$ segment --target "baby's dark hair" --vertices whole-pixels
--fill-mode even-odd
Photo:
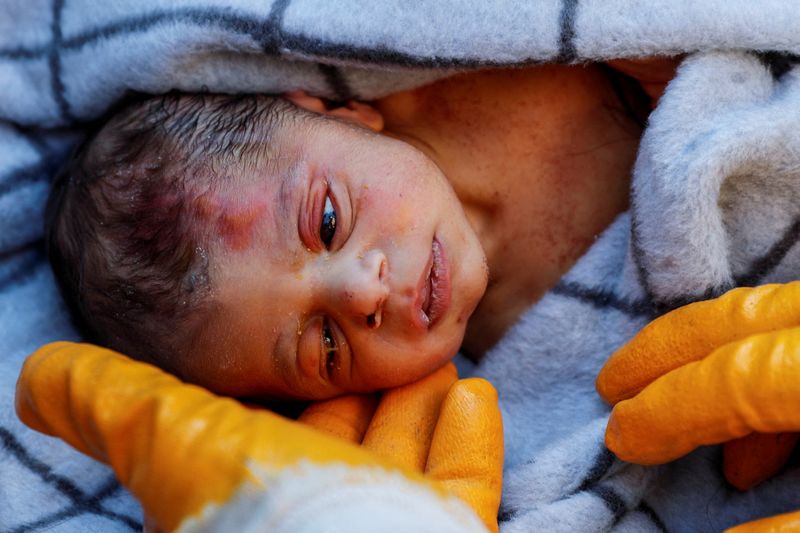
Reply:
[[[245,168],[253,156],[269,154],[271,141],[279,128],[302,113],[284,99],[255,95],[225,96],[171,93],[127,103],[79,146],[56,178],[46,208],[46,241],[49,258],[63,295],[82,334],[93,341],[172,370],[174,358],[184,355],[213,304],[210,297],[209,252],[214,241],[213,226],[201,212],[204,196],[236,186],[237,171]]]

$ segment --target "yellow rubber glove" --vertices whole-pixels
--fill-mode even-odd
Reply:
[[[800,397],[800,307],[800,281],[788,284],[736,289],[716,299],[688,305],[655,320],[610,358],[598,376],[597,389],[603,398],[615,405],[606,430],[606,444],[620,459],[641,464],[660,464],[681,457],[701,445],[727,442],[724,457],[725,477],[742,490],[774,474],[784,463],[798,438],[793,432],[800,430],[800,412],[795,408]]]
[[[499,416],[483,416],[484,393],[489,395],[488,382],[478,379],[457,380],[456,368],[450,364],[422,380],[384,393],[376,409],[376,397],[351,395],[313,404],[300,416],[299,420],[320,430],[356,443],[407,470],[424,474],[427,479],[435,481],[449,493],[457,496],[470,505],[491,531],[497,531],[497,512],[499,507],[502,483],[503,439],[502,425]]]
[[[44,346],[26,361],[17,385],[17,413],[32,428],[60,437],[81,451],[112,466],[120,481],[140,500],[145,511],[159,527],[166,530],[311,531],[327,525],[355,531],[375,529],[378,518],[393,514],[396,523],[379,522],[400,529],[422,524],[433,530],[484,530],[484,526],[460,500],[449,496],[441,486],[412,471],[402,469],[366,449],[263,410],[248,409],[234,400],[218,397],[199,387],[188,385],[152,366],[91,345],[61,342]],[[463,466],[455,476],[475,471],[471,466],[485,460],[495,466],[487,483],[498,492],[503,443],[498,460],[497,434],[502,432],[494,389],[483,380],[467,380],[452,388],[438,418],[426,464],[453,462]],[[434,446],[440,435],[446,440],[445,451]],[[404,506],[414,506],[415,514],[406,513]],[[463,442],[471,442],[466,449],[458,447]]]
[[[725,477],[731,485],[743,491],[755,486],[773,476],[783,467],[790,457],[800,437],[799,433],[765,433],[753,432],[744,437],[726,442],[723,449],[723,468]]]
[[[795,533],[800,530],[800,512],[793,512],[778,515],[750,522],[728,529],[726,533]]]

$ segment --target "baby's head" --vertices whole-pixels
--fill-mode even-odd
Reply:
[[[217,392],[240,396],[316,399],[395,386],[418,379],[447,362],[459,348],[468,319],[486,288],[486,267],[482,249],[449,182],[430,159],[408,144],[360,125],[357,113],[345,121],[304,110],[279,97],[170,94],[127,105],[84,143],[59,176],[50,197],[47,216],[49,254],[64,295],[90,339],[152,363]]]

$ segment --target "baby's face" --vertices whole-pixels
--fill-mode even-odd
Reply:
[[[346,123],[324,119],[282,136],[275,151],[284,157],[283,171],[270,176],[257,161],[247,172],[251,184],[213,199],[214,227],[221,243],[212,250],[210,262],[212,298],[218,305],[179,370],[188,378],[221,393],[242,396],[320,399],[348,392],[365,392],[404,384],[425,376],[448,361],[460,347],[467,321],[486,289],[487,273],[484,252],[451,186],[435,164],[421,152],[403,142]]]

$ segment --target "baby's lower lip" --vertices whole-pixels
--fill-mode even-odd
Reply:
[[[427,314],[429,319],[428,328],[433,327],[441,318],[445,314],[449,307],[451,295],[451,285],[449,264],[447,258],[444,248],[438,239],[434,238],[432,245],[433,261],[431,272],[430,284],[431,288],[430,301]]]

